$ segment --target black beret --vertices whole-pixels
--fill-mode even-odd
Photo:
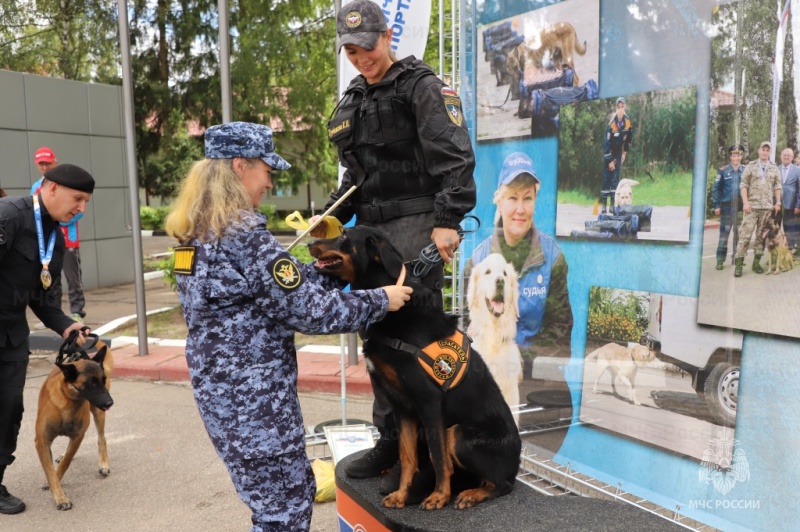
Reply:
[[[47,171],[44,175],[46,179],[72,189],[92,194],[96,183],[93,177],[85,170],[75,165],[69,164],[61,164]]]

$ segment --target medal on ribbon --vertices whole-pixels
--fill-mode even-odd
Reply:
[[[48,266],[43,266],[40,276],[41,281],[42,285],[45,290],[51,286],[52,282],[52,277],[47,267]]]
[[[54,248],[56,240],[56,230],[52,230],[46,250],[44,243],[44,234],[39,203],[38,195],[33,196],[34,213],[37,232],[39,256],[42,267],[40,278],[43,287],[46,291],[52,284],[52,276],[49,271],[49,264],[52,258]]]

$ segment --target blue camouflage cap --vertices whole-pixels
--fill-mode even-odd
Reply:
[[[292,166],[275,152],[271,128],[263,125],[246,122],[231,122],[226,124],[216,125],[208,128],[205,133],[205,157],[212,159],[249,158],[259,158],[275,170],[287,170]]]

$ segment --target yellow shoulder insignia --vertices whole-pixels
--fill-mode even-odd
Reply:
[[[174,248],[173,247],[174,259],[174,273],[184,275],[194,275],[195,271],[196,246],[179,246]]]

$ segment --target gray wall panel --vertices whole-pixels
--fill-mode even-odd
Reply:
[[[90,132],[93,135],[101,136],[124,137],[123,125],[122,98],[120,87],[97,84],[88,84],[89,106]]]
[[[0,110],[0,128],[26,130],[25,100],[23,74],[0,69]]]
[[[83,283],[86,290],[133,281],[133,249],[130,228],[132,221],[125,164],[121,87],[68,81],[0,70],[0,159],[3,163],[0,179],[8,194],[27,195],[31,184],[41,178],[33,160],[34,150],[46,145],[55,151],[59,163],[77,164],[92,173],[96,181],[95,192],[79,225],[80,230]]]
[[[34,161],[34,153],[40,146],[46,146],[52,149],[59,163],[68,163],[82,167],[91,173],[91,158],[89,137],[85,136],[31,131],[28,134],[28,146],[27,150],[31,184],[42,177]]]
[[[106,137],[94,137],[91,138],[91,172],[96,182],[98,187],[125,187],[127,184],[125,176],[124,155],[124,141],[122,138]]]
[[[99,267],[99,282],[100,286],[111,286],[120,284],[133,282],[133,252],[131,238],[120,238],[118,239],[102,240],[96,241]]]
[[[20,131],[4,129],[0,129],[0,161],[2,161],[2,169],[0,172],[0,181],[5,189],[16,188],[29,189],[31,183],[29,175],[29,162],[32,158],[27,157],[28,145],[27,135],[25,131]],[[3,110],[0,114],[0,117],[4,114]]]
[[[35,76],[26,75],[24,80],[27,118],[27,125],[30,130],[80,134],[89,135],[88,95],[87,84],[79,82]]]
[[[129,209],[125,205],[125,194],[123,189],[95,189],[92,201],[94,210],[95,226],[95,238],[99,240],[103,239],[125,237],[131,238],[130,232],[127,230],[128,224],[126,219],[126,215]]]

